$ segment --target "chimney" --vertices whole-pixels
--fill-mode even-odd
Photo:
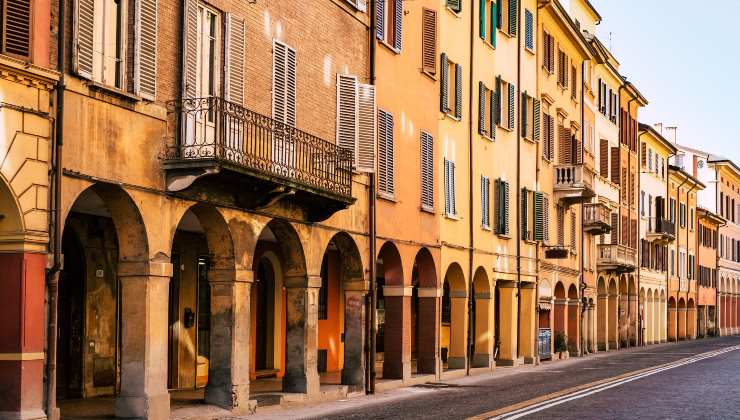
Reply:
[[[654,122],[653,127],[659,134],[663,135],[663,123],[661,122],[657,123],[655,123]]]
[[[677,144],[677,126],[665,126],[664,128],[666,132],[665,136],[667,139],[675,144]]]

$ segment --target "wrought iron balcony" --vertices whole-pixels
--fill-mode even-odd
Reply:
[[[568,205],[588,202],[595,195],[593,187],[593,180],[594,176],[592,172],[582,164],[561,164],[554,167],[554,186],[553,186],[555,198],[566,206]]]
[[[598,244],[597,267],[598,271],[630,272],[635,270],[637,260],[636,255],[636,250],[620,244]]]
[[[675,238],[675,223],[667,219],[659,217],[649,217],[647,221],[646,239],[649,241],[653,241],[661,243],[667,243],[672,242]]]
[[[175,100],[168,104],[168,140],[162,157],[168,191],[186,195],[207,196],[212,199],[221,199],[239,207],[248,208],[263,208],[285,198],[301,207],[309,220],[319,221],[352,204],[352,174],[353,152],[291,126],[218,97]]]
[[[593,235],[598,235],[607,233],[611,231],[611,224],[610,219],[611,211],[608,206],[602,203],[585,203],[584,207],[583,230]]]
[[[545,257],[547,259],[565,259],[569,257],[570,253],[569,249],[563,245],[554,245],[550,246],[546,246],[544,249]]]

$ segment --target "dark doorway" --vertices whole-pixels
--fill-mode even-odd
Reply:
[[[274,338],[273,334],[274,328],[274,309],[275,295],[274,297],[275,286],[274,271],[269,261],[263,258],[259,263],[257,273],[257,280],[255,283],[255,312],[256,326],[255,371],[268,371],[274,369]]]
[[[61,272],[59,282],[58,323],[57,394],[57,399],[82,398],[83,368],[84,320],[85,272],[84,250],[75,234],[67,229],[63,235],[62,250],[64,257],[64,268]]]

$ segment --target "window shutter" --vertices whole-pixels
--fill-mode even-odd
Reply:
[[[434,190],[433,137],[428,133],[421,131],[421,184],[422,192],[421,197],[422,201],[421,205],[430,209],[434,207]]]
[[[226,74],[225,80],[226,94],[226,100],[244,106],[244,65],[245,43],[245,20],[235,16],[231,13],[226,13],[226,36],[225,40],[226,66],[225,70]]]
[[[489,107],[488,112],[489,110],[489,134],[491,138],[495,140],[496,136],[496,114],[495,110],[496,106],[496,95],[495,91],[490,93]]]
[[[356,155],[358,150],[356,150],[358,131],[358,85],[356,76],[337,74],[337,105],[336,144],[340,147],[350,150]]]
[[[504,224],[503,233],[508,235],[510,231],[509,226],[509,184],[507,181],[503,181],[503,220]]]
[[[494,207],[495,229],[495,233],[499,234],[503,233],[502,230],[503,226],[502,217],[502,182],[500,179],[496,179],[494,183],[494,194],[495,198]]]
[[[620,151],[619,147],[611,147],[611,181],[616,184],[620,185]]]
[[[479,103],[478,128],[479,134],[486,134],[485,120],[486,104],[486,100],[485,96],[486,90],[485,86],[482,81],[479,81]]]
[[[646,144],[647,143],[643,142],[641,144],[641,164],[644,168],[647,164],[647,159]]]
[[[501,89],[502,81],[500,76],[496,77],[495,93],[494,98],[495,102],[494,117],[494,125],[500,125],[502,117],[501,112],[502,114],[501,99],[502,101],[501,94]]]
[[[521,107],[520,105],[521,114],[520,118],[521,122],[521,129],[522,137],[528,138],[530,133],[527,130],[527,126],[528,122],[527,117],[527,93],[523,92],[521,95]]]
[[[549,72],[552,74],[555,70],[555,50],[554,37],[550,35],[549,40],[549,49],[550,51],[549,56],[549,60],[550,58],[548,69],[549,67]]]
[[[544,228],[543,207],[543,192],[534,192],[533,196],[534,200],[534,225],[533,240],[538,241],[543,241],[544,237],[543,232]]]
[[[287,63],[286,68],[287,72],[286,83],[286,123],[294,128],[296,124],[296,53],[294,49],[287,47]]]
[[[461,10],[461,6],[462,0],[447,0],[447,7],[448,7],[453,10],[453,11],[458,12]]]
[[[451,214],[456,215],[456,194],[455,171],[455,165],[454,161],[450,161],[450,180],[451,178],[450,186],[451,198],[450,202],[450,206]]]
[[[541,133],[541,101],[538,99],[533,99],[533,139],[538,142],[540,141]]]
[[[543,67],[549,70],[549,52],[550,54],[549,47],[549,35],[547,32],[543,31],[543,37],[542,35],[543,42],[542,47],[543,53],[542,58],[543,56],[543,61],[542,63]]]
[[[388,164],[387,159],[387,143],[389,135],[388,134],[389,127],[388,126],[389,114],[382,110],[378,110],[378,190],[382,192],[387,192],[388,188],[387,169]]]
[[[550,115],[549,122],[549,128],[550,134],[549,138],[548,153],[549,159],[552,160],[554,159],[554,147],[555,125],[555,119],[551,116]]]
[[[512,36],[517,36],[518,26],[518,15],[519,11],[518,4],[518,0],[509,0],[508,17],[509,21],[508,22],[508,34]]]
[[[576,250],[576,216],[575,212],[571,212],[570,223],[570,246],[572,250]]]
[[[375,14],[376,12],[376,37],[380,40],[384,40],[384,34],[383,30],[384,26],[384,14],[385,0],[378,0],[375,2],[376,6]]]
[[[386,192],[390,194],[394,194],[394,121],[393,117],[390,113],[386,113],[386,127],[387,127],[385,144],[386,176]]]
[[[440,110],[443,114],[448,112],[449,80],[449,76],[448,61],[446,53],[441,53],[440,70],[441,76],[440,85],[441,89],[440,98]]]
[[[572,141],[569,130],[563,126],[561,124],[558,128],[559,158],[559,164],[566,164],[571,163],[572,151]]]
[[[614,212],[612,213],[611,214],[611,225],[610,240],[611,244],[615,245],[618,244],[619,232],[619,217],[618,213]]]
[[[535,49],[534,48],[534,17],[531,11],[525,8],[525,46],[531,50]]]
[[[609,147],[607,139],[600,139],[600,172],[601,176],[605,178],[609,176]]]
[[[462,67],[460,64],[456,64],[455,79],[455,87],[456,91],[455,104],[455,117],[459,119],[462,118]]]
[[[521,212],[520,216],[521,222],[521,238],[525,240],[532,239],[528,237],[528,228],[529,230],[528,221],[528,191],[526,188],[522,188],[521,193]]]
[[[491,33],[491,43],[494,48],[496,47],[497,30],[499,27],[499,21],[500,21],[498,9],[499,9],[498,1],[492,1],[491,6],[491,23],[490,27]]]
[[[509,102],[508,128],[513,130],[515,127],[515,86],[511,83],[507,86],[509,86],[509,98],[508,96]]]
[[[564,208],[561,206],[557,206],[557,244],[561,246],[565,245],[564,238]]]
[[[355,159],[357,170],[361,172],[375,172],[376,140],[376,109],[375,86],[367,84],[359,84],[358,107],[358,136]]]
[[[4,5],[0,2],[0,7],[4,7],[4,10],[0,11],[0,17],[2,17],[2,53],[15,55],[25,58],[30,58],[31,52],[31,0],[5,0]]]
[[[83,78],[92,79],[94,48],[94,28],[95,0],[76,0],[73,18],[73,64],[75,72]]]
[[[275,40],[273,46],[273,113],[274,119],[294,127],[296,123],[296,55],[295,50]]]
[[[486,192],[487,186],[487,177],[481,176],[480,190],[481,200],[481,219],[483,228],[489,226],[488,214],[487,191]]]
[[[422,47],[423,54],[422,61],[423,71],[433,75],[436,74],[436,67],[437,21],[437,13],[433,10],[424,8],[423,11]]]
[[[400,51],[402,47],[402,29],[403,7],[403,0],[391,0],[395,2],[394,6],[394,36],[393,45],[396,50]]]
[[[445,157],[444,162],[444,185],[445,207],[445,214],[447,215],[451,214],[450,195],[450,167],[449,162]]]
[[[549,216],[550,214],[549,197],[543,195],[543,235],[543,242],[548,243],[550,238],[549,235]]]
[[[486,4],[488,0],[479,0],[479,35],[482,39],[486,40]]]

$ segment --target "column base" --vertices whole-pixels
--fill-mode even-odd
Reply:
[[[256,400],[249,400],[249,385],[217,386],[207,385],[205,389],[205,402],[230,411],[235,414],[254,414],[256,407]]]
[[[448,369],[465,369],[466,365],[466,357],[462,356],[456,356],[452,357],[448,357]]]
[[[528,365],[528,364],[535,365],[539,364],[539,357],[524,357],[523,362],[523,364]]]
[[[407,379],[411,377],[411,366],[410,362],[392,363],[387,360],[383,361],[383,366],[382,379],[396,379],[403,380]]]
[[[130,418],[161,419],[168,419],[170,412],[170,395],[167,393],[158,395],[142,396],[128,396],[120,395],[116,398],[115,409],[115,413],[116,417]]]
[[[616,341],[609,341],[608,346],[609,350],[615,350],[619,349],[618,344]]]
[[[320,380],[318,374],[314,375],[307,374],[303,375],[290,376],[286,374],[283,378],[282,382],[283,390],[284,392],[295,393],[301,393],[306,394],[309,400],[320,395]]]
[[[496,366],[511,367],[515,367],[520,365],[524,363],[522,359],[500,359],[496,361]]]
[[[350,390],[364,389],[364,380],[365,372],[363,368],[344,368],[341,372],[341,381],[342,385],[346,385],[350,387]]]
[[[477,354],[474,354],[471,367],[476,368],[486,367],[490,367],[491,365],[491,358],[490,354],[479,353],[475,353]]]
[[[609,346],[605,343],[599,343],[597,346],[598,351],[607,351],[609,350]]]
[[[30,410],[18,412],[0,412],[0,419],[15,420],[47,420],[46,415],[43,410],[37,409],[39,410]],[[59,418],[59,416],[56,417]]]

